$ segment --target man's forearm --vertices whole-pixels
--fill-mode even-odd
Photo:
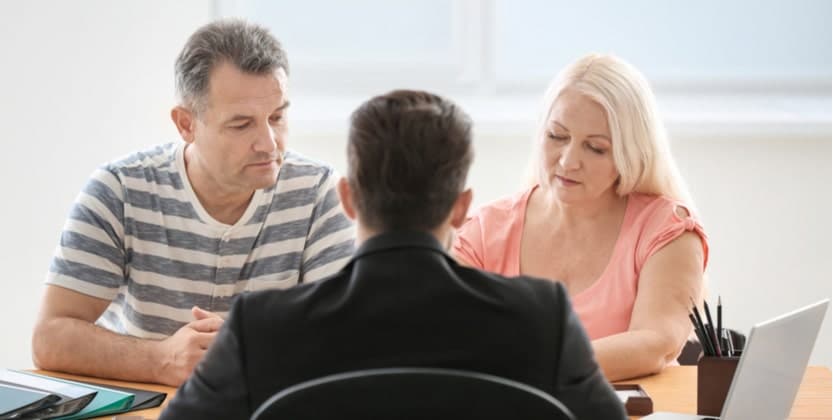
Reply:
[[[45,321],[36,328],[32,338],[33,361],[40,369],[59,371],[76,374],[141,382],[160,382],[160,361],[156,355],[159,345],[158,341],[142,339],[117,334],[85,321],[64,317]]]

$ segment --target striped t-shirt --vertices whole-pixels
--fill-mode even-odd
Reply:
[[[335,189],[336,179],[332,168],[288,151],[274,187],[256,191],[244,215],[233,225],[222,224],[206,212],[195,195],[185,172],[184,145],[171,143],[132,155],[97,169],[78,197],[65,224],[46,282],[112,302],[96,323],[115,332],[143,338],[159,339],[168,336],[193,319],[190,309],[195,305],[225,316],[235,296],[248,291],[289,287],[299,283],[317,280],[340,270],[353,253],[353,226],[343,214]]]

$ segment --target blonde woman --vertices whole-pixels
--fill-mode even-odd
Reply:
[[[560,281],[567,287],[574,306],[593,345],[598,362],[609,381],[656,373],[674,362],[692,329],[687,313],[692,298],[699,299],[708,255],[707,238],[694,213],[694,206],[672,158],[649,85],[637,70],[617,57],[593,54],[583,57],[563,70],[549,86],[535,144],[534,181],[526,190],[482,207],[460,229],[452,251],[463,264],[510,276],[529,275]]]

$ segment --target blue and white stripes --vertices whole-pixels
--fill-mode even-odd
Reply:
[[[182,145],[172,143],[132,155],[97,170],[77,198],[66,224],[48,274],[47,283],[67,288],[112,302],[98,321],[99,325],[117,332],[144,338],[164,338],[191,320],[190,308],[194,305],[225,315],[234,296],[246,291],[285,287],[316,280],[338,271],[353,253],[353,227],[343,214],[334,188],[336,181],[333,171],[325,165],[287,151],[275,187],[257,191],[244,215],[233,227],[216,221],[202,208],[185,175]]]

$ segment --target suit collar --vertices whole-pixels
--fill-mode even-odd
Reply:
[[[404,248],[420,248],[437,252],[445,256],[446,252],[438,240],[431,234],[426,232],[410,231],[393,231],[379,234],[372,237],[364,241],[354,253],[353,260],[375,253]]]

